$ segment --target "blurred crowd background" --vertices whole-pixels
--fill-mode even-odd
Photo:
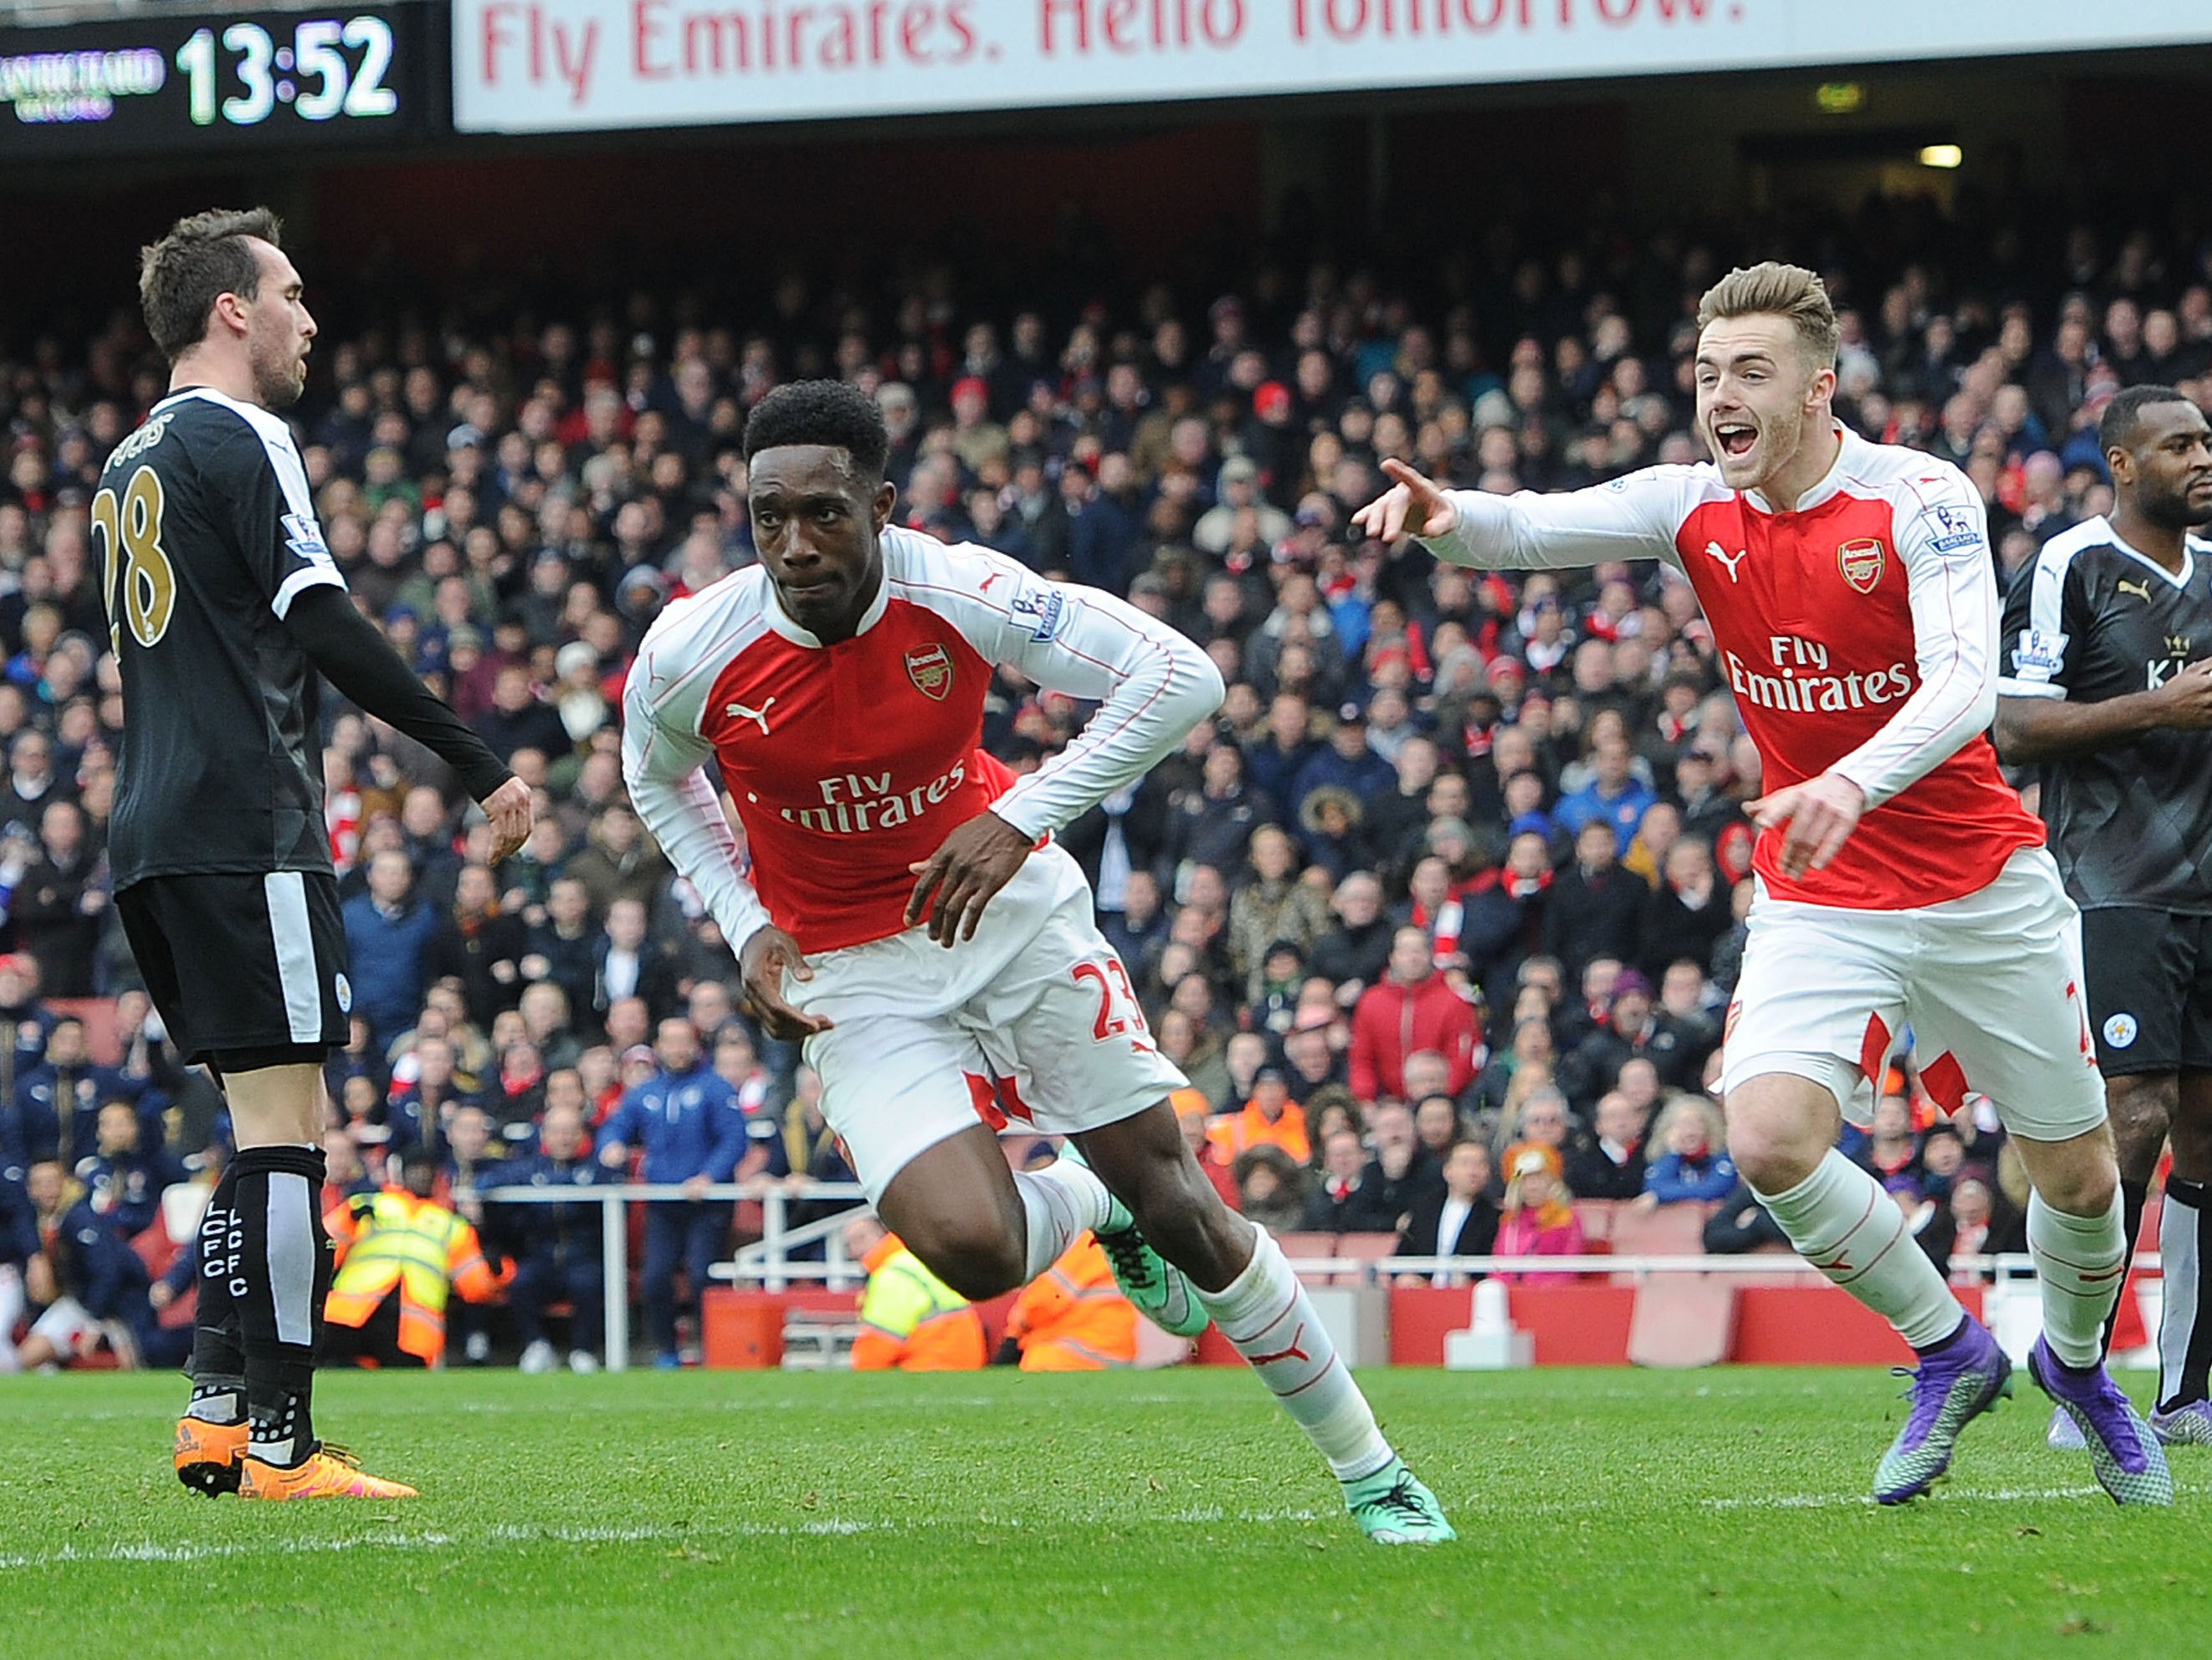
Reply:
[[[428,289],[301,259],[323,325],[295,423],[329,543],[366,614],[538,793],[540,824],[522,854],[488,869],[485,831],[431,757],[325,693],[327,814],[353,959],[354,1043],[330,1064],[331,1205],[403,1179],[466,1217],[539,1306],[590,1291],[562,1266],[596,1250],[596,1207],[488,1207],[477,1195],[508,1183],[648,1178],[847,1179],[810,1071],[734,1009],[732,952],[629,810],[618,769],[620,693],[635,643],[656,614],[752,561],[740,443],[747,408],[781,380],[837,375],[867,389],[889,423],[900,522],[1121,594],[1205,644],[1230,687],[1222,711],[1143,781],[1066,828],[1164,1049],[1192,1079],[1176,1108],[1224,1194],[1280,1231],[1399,1234],[1407,1253],[1581,1250],[1590,1203],[1702,1205],[1712,1249],[1758,1243],[1758,1216],[1723,1156],[1711,1079],[1741,952],[1758,772],[1687,584],[1652,562],[1555,575],[1471,573],[1347,532],[1389,456],[1466,489],[1560,490],[1697,459],[1689,368],[1697,295],[1734,264],[1779,255],[1822,270],[1844,322],[1838,413],[1861,433],[1957,462],[1983,494],[2002,581],[2110,499],[2094,423],[2120,386],[2165,381],[2212,408],[2212,243],[2183,210],[2154,221],[1869,201],[1720,233],[1689,222],[1631,231],[1603,210],[1545,231],[1500,221],[1419,260],[1317,258],[1297,230],[1214,252],[1179,283],[1125,270],[1078,213],[1025,276],[948,254],[732,283],[450,281]],[[24,1358],[172,1353],[189,1277],[161,1219],[163,1189],[210,1181],[225,1148],[220,1096],[167,1050],[114,919],[103,848],[123,715],[86,514],[102,460],[167,386],[135,313],[120,301],[105,323],[63,335],[20,329],[0,362],[0,1259],[21,1280],[11,1318],[71,1298],[89,1321]],[[2017,1238],[2017,1171],[1985,1107],[1941,1122],[1900,1057],[1857,1153],[1882,1175],[1939,1261]],[[1090,709],[1003,671],[990,691],[983,745],[1020,770],[1066,744]],[[656,1349],[685,1347],[668,1284],[757,1225],[755,1211],[719,1204],[706,1225],[647,1242],[646,1300]],[[715,1123],[678,1146],[647,1145],[635,1098],[686,1078],[713,1079]],[[474,1358],[533,1340],[526,1310],[457,1324]]]

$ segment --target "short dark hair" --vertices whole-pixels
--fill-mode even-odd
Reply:
[[[749,462],[763,450],[790,445],[816,445],[847,450],[869,481],[883,479],[889,453],[889,436],[877,404],[857,386],[838,380],[817,380],[791,382],[774,388],[752,409],[744,432],[744,452]]]
[[[2098,439],[2100,455],[2109,455],[2114,449],[2132,450],[2139,438],[2142,411],[2149,407],[2171,403],[2189,404],[2192,401],[2176,388],[2164,385],[2145,384],[2124,388],[2111,398],[2100,418]]]
[[[246,210],[212,210],[181,219],[159,240],[143,249],[139,288],[145,322],[156,346],[171,362],[205,337],[209,314],[217,297],[227,291],[250,301],[258,296],[259,267],[247,239],[258,239],[280,247],[281,221],[266,207]]]

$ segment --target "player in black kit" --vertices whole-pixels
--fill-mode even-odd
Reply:
[[[318,1204],[324,1173],[321,1062],[348,1037],[345,945],[324,820],[314,675],[440,755],[490,817],[498,858],[519,847],[529,830],[530,794],[356,611],[322,536],[289,426],[274,412],[297,401],[315,328],[272,214],[258,210],[192,216],[143,252],[139,288],[149,331],[173,366],[169,393],[108,458],[90,514],[126,709],[110,843],[118,912],[151,995],[182,1055],[210,1063],[227,1097],[238,1146],[204,1219],[191,1401],[178,1428],[174,1466],[187,1486],[253,1498],[412,1497],[414,1489],[369,1475],[316,1439],[311,1418],[312,1374],[331,1269]]]
[[[2041,812],[2069,892],[2081,909],[2087,999],[2118,1148],[2131,1249],[2162,1147],[2170,1134],[2174,1152],[2159,1237],[2166,1293],[2160,1331],[2160,1392],[2150,1424],[2163,1442],[2212,1444],[2206,1375],[2212,1362],[2212,1287],[2202,1272],[2201,1236],[2212,1168],[2212,545],[2188,532],[2212,520],[2212,428],[2192,402],[2173,388],[2142,385],[2119,392],[2102,415],[2099,439],[2112,475],[2115,509],[2054,538],[2016,581],[2003,610],[1996,743],[2008,763],[2039,763]]]

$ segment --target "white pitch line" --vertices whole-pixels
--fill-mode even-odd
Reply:
[[[276,1539],[252,1541],[129,1541],[94,1548],[67,1546],[47,1552],[0,1555],[0,1574],[65,1565],[125,1562],[179,1564],[218,1560],[337,1554],[361,1550],[435,1552],[472,1548],[523,1548],[543,1544],[681,1544],[736,1539],[833,1537],[975,1525],[966,1519],[933,1517],[908,1520],[827,1517],[793,1523],[741,1523],[716,1526],[605,1526],[499,1524],[474,1539],[441,1531],[417,1535],[383,1533],[324,1540]],[[1250,1525],[1305,1524],[1322,1519],[1311,1510],[1224,1510],[1219,1506],[1193,1507],[1160,1518],[1175,1525],[1211,1525],[1226,1522]],[[987,1525],[1017,1528],[1035,1524],[1030,1517],[994,1516]]]
[[[1705,1508],[1714,1510],[1798,1510],[1875,1506],[1877,1501],[1867,1494],[1800,1493],[1765,1496],[1709,1498],[1700,1501]],[[1982,1490],[1940,1488],[1925,1496],[1940,1502],[2014,1502],[2052,1500],[2106,1496],[2101,1488],[2092,1485],[2062,1487]]]
[[[94,1548],[64,1547],[56,1551],[0,1557],[0,1571],[15,1571],[62,1564],[126,1561],[162,1563],[181,1563],[234,1557],[333,1554],[357,1549],[439,1550],[455,1542],[449,1535],[428,1534],[419,1535],[375,1535],[331,1540],[283,1540],[243,1543],[204,1543],[191,1541],[170,1546],[150,1541],[125,1543]]]

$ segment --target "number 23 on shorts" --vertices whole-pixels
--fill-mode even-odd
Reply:
[[[1118,958],[1110,956],[1102,959],[1081,961],[1072,967],[1071,976],[1078,983],[1096,982],[1099,1001],[1091,1034],[1095,1042],[1103,1042],[1132,1035],[1146,1048],[1152,1048],[1148,1027],[1140,1005],[1133,990],[1124,967]]]

